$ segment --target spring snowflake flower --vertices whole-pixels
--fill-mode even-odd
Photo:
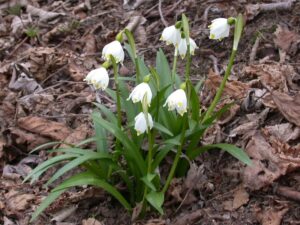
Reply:
[[[147,123],[145,114],[142,112],[138,114],[135,118],[135,126],[134,128],[137,132],[138,137],[139,135],[145,133],[143,132],[147,131]],[[148,112],[148,116],[149,128],[152,129],[153,127],[153,122],[152,117]]]
[[[104,46],[103,50],[102,51],[102,56],[106,61],[110,61],[110,55],[112,55],[115,59],[117,63],[123,63],[124,59],[124,51],[120,42],[116,40]]]
[[[178,46],[178,52],[179,54],[183,59],[186,55],[187,50],[187,46],[186,39],[185,38],[181,38],[181,39]],[[198,48],[194,40],[190,38],[189,37],[190,45],[190,54],[193,55],[194,55],[195,49],[197,49]]]
[[[167,27],[163,30],[162,35],[160,39],[161,40],[166,41],[167,45],[172,44],[176,47],[179,45],[180,39],[181,37],[180,30],[175,27],[175,25],[174,25]]]
[[[209,27],[210,31],[210,35],[209,38],[212,39],[218,39],[218,40],[229,36],[230,26],[228,22],[228,19],[224,18],[218,18],[213,20],[211,25]]]
[[[109,82],[109,78],[107,70],[105,68],[101,67],[102,68],[95,69],[89,72],[85,79],[83,80],[85,81],[89,84],[94,86],[96,88],[94,89],[98,89],[105,90],[107,87]]]
[[[182,117],[184,113],[187,112],[187,99],[185,91],[182,89],[178,89],[170,94],[167,99],[164,105],[164,108],[167,104],[168,106],[168,110],[171,111],[175,109]]]
[[[142,102],[145,94],[147,94],[147,104],[150,105],[152,97],[152,93],[150,87],[146,82],[142,82],[133,89],[127,100],[128,100],[132,99],[133,103]]]

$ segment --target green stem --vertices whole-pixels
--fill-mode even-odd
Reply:
[[[120,91],[119,87],[118,74],[118,67],[116,62],[114,58],[112,57],[114,56],[111,56],[111,60],[113,67],[114,75],[116,90],[117,106],[118,123],[118,127],[121,128],[122,121],[121,108]]]
[[[227,68],[226,69],[224,77],[221,83],[213,100],[213,101],[209,107],[203,119],[203,121],[207,120],[211,115],[215,109],[220,99],[226,84],[226,82],[231,72],[232,67],[233,65],[237,50],[232,50],[232,51]]]
[[[139,64],[137,56],[135,59],[136,74],[136,78],[137,84],[141,83],[141,77]]]
[[[190,99],[191,93],[191,89],[190,85],[191,85],[190,79],[190,75],[191,59],[190,50],[190,46],[188,43],[187,48],[186,60],[185,75],[186,88],[188,107],[187,111],[190,112],[191,108],[192,110]]]
[[[165,184],[162,190],[163,193],[165,193],[168,189],[171,182],[173,178],[174,177],[178,162],[179,162],[180,157],[182,153],[185,137],[187,122],[187,113],[183,119],[184,119],[181,135],[181,143],[177,150],[176,155],[171,168],[170,172],[168,176]]]
[[[175,48],[174,58],[173,61],[172,73],[171,77],[172,76],[173,85],[175,88],[176,82],[176,70],[177,62],[178,54],[178,50],[176,46]]]

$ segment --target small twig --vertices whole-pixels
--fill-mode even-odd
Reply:
[[[289,9],[291,8],[293,3],[296,0],[291,0],[282,2],[274,3],[269,3],[259,4],[259,7],[261,11],[265,11],[278,10],[284,10]]]
[[[250,64],[252,64],[255,60],[257,52],[257,50],[259,46],[260,41],[260,37],[257,37],[253,46],[251,50],[250,57],[249,62],[250,60]]]
[[[28,36],[26,37],[18,44],[16,46],[11,52],[8,56],[8,58],[9,58],[14,55],[15,52],[19,49],[21,45],[25,43],[28,39]]]
[[[162,12],[162,0],[159,0],[158,8],[161,20],[163,23],[166,28],[168,25],[167,21],[165,20]]]
[[[41,86],[43,84],[48,80],[63,70],[69,65],[67,64],[64,65],[56,71],[45,78],[41,83]]]
[[[295,201],[300,202],[300,192],[296,191],[289,187],[280,186],[276,188],[276,193],[279,195],[283,196],[287,198]]]
[[[212,5],[210,5],[205,9],[202,19],[203,17],[203,23],[202,28],[207,28],[208,16],[209,10],[211,9]]]
[[[38,117],[41,117],[49,119],[61,118],[72,117],[87,117],[91,115],[87,113],[88,114],[79,114],[69,113],[67,114],[57,115],[53,116],[43,115],[38,115]]]
[[[220,72],[218,66],[218,59],[213,55],[209,55],[209,58],[212,60],[214,68],[214,72],[218,75],[220,75]]]

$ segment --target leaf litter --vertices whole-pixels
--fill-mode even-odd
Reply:
[[[227,61],[229,41],[211,44],[201,26],[217,16],[227,17],[241,9],[246,12],[247,24],[232,76],[227,84],[220,106],[231,103],[233,108],[214,126],[208,131],[202,143],[212,143],[223,141],[241,146],[252,157],[253,165],[245,167],[225,154],[213,151],[205,153],[194,161],[186,177],[176,179],[172,184],[165,206],[166,210],[164,217],[152,214],[144,220],[132,222],[136,224],[259,224],[287,224],[299,220],[297,198],[299,191],[297,177],[300,161],[299,153],[300,117],[299,82],[300,72],[299,27],[300,19],[297,13],[300,9],[299,2],[291,1],[272,3],[267,1],[257,4],[250,4],[254,1],[237,1],[233,4],[223,1],[197,4],[195,0],[185,1],[162,1],[162,12],[166,22],[174,22],[177,15],[185,11],[193,22],[191,33],[200,35],[194,39],[204,47],[192,61],[197,68],[192,77],[196,81],[208,76],[200,95],[203,107],[207,107],[220,83]],[[53,1],[47,5],[44,1],[17,0],[8,2],[0,1],[1,18],[0,41],[1,52],[0,75],[0,171],[2,175],[0,182],[0,224],[27,224],[33,211],[49,191],[38,182],[31,186],[21,180],[38,164],[47,158],[44,149],[33,157],[27,154],[35,147],[50,141],[62,141],[68,144],[75,144],[88,137],[93,136],[89,115],[93,108],[92,102],[99,98],[82,81],[87,72],[101,63],[99,51],[107,41],[111,41],[121,28],[126,26],[134,31],[138,41],[138,48],[146,59],[154,57],[151,47],[159,47],[158,41],[163,25],[156,1],[83,1]],[[57,215],[64,215],[65,219],[52,223],[61,224],[131,224],[130,216],[99,189],[84,188],[65,193],[35,224],[48,224]],[[30,38],[23,32],[33,27],[38,31],[35,37]],[[100,96],[102,102],[113,109],[111,101]],[[255,51],[251,52],[253,41],[258,35],[260,39],[256,44]],[[8,9],[19,10],[20,15],[10,15]],[[124,74],[129,76],[133,70],[129,65]],[[172,53],[167,47],[166,51],[170,61]],[[184,68],[179,67],[178,73],[183,74]],[[217,58],[217,62],[210,57],[205,52]],[[41,178],[47,179],[51,171]],[[253,60],[248,61],[250,53]]]

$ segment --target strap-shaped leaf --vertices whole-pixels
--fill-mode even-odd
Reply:
[[[193,159],[199,155],[200,154],[210,149],[217,148],[219,148],[226,151],[233,156],[244,163],[250,166],[252,165],[252,162],[248,155],[242,150],[242,149],[230,144],[225,143],[221,143],[217,144],[213,144],[204,146],[194,150],[194,151],[189,152],[188,158]]]
[[[41,205],[39,205],[39,206],[32,215],[30,222],[34,221],[45,209],[61,195],[66,189],[61,189],[61,190],[53,192],[50,193],[47,197],[47,198],[42,201]]]
[[[67,189],[75,186],[90,185],[96,186],[102,188],[116,198],[127,210],[131,210],[131,206],[118,190],[115,187],[103,180],[98,178],[93,174],[89,172],[84,172],[73,176],[65,181],[54,189],[53,190],[52,192],[54,192]]]
[[[98,152],[94,152],[86,151],[86,154],[75,159],[65,165],[61,168],[50,178],[46,184],[47,185],[51,184],[53,182],[63,175],[64,174],[74,168],[84,163],[92,160],[103,159],[111,159],[111,157],[109,154]]]
[[[71,159],[76,157],[76,155],[72,154],[63,154],[65,155],[60,155],[52,158],[44,162],[31,171],[31,173],[25,178],[23,182],[25,182],[33,176],[34,176],[34,174],[44,169],[45,168],[55,164],[62,161]]]

